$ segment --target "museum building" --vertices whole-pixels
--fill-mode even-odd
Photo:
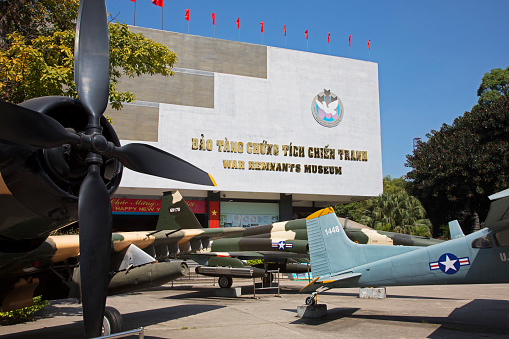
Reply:
[[[136,103],[126,105],[119,111],[108,108],[105,114],[109,116],[122,144],[144,142],[162,149],[189,162],[211,174],[217,183],[217,187],[200,186],[141,174],[125,168],[121,185],[112,199],[114,225],[122,225],[123,230],[155,227],[163,192],[178,189],[204,227],[250,226],[304,217],[324,206],[363,200],[381,194],[383,189],[378,76],[378,64],[371,62],[267,46],[244,43],[131,26],[130,30],[167,45],[177,56],[173,77],[149,76],[119,79],[119,91],[132,91],[136,97]]]

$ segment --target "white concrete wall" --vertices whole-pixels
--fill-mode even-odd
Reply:
[[[264,192],[344,196],[375,196],[382,193],[382,170],[378,75],[378,67],[376,63],[277,48],[268,47],[268,79],[263,79],[218,73],[214,73],[214,109],[164,104],[160,104],[159,142],[154,145],[184,159],[209,172],[216,180],[219,191]],[[321,126],[313,118],[311,108],[314,97],[325,88],[338,95],[344,106],[344,117],[338,126],[331,128]],[[126,170],[121,187],[145,187],[191,189],[202,189],[199,185],[186,184],[139,174]],[[248,161],[302,164],[301,173],[248,170]],[[246,148],[248,142],[259,143],[265,141],[279,146],[279,155],[248,154]],[[342,166],[342,175],[316,174],[304,173],[304,164]],[[309,159],[307,147],[326,147],[336,149],[336,159]],[[338,159],[337,149],[367,151],[368,161],[347,161]],[[244,142],[243,154],[219,152],[216,140]],[[200,139],[203,133],[204,138],[213,140],[213,151],[192,150],[192,138]],[[282,146],[291,144],[295,146],[305,146],[305,158],[284,156]],[[245,161],[246,169],[224,169],[223,160]]]

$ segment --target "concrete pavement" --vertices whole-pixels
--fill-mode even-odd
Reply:
[[[505,284],[485,285],[395,287],[387,288],[387,299],[358,299],[358,289],[331,290],[319,295],[318,301],[328,305],[328,317],[321,319],[302,319],[297,316],[297,306],[302,305],[306,296],[296,292],[307,283],[282,279],[281,297],[275,297],[272,291],[257,292],[258,300],[248,294],[235,298],[214,297],[216,286],[206,285],[167,285],[148,291],[109,297],[107,304],[116,308],[122,313],[128,329],[145,326],[145,338],[255,338],[277,336],[300,338],[316,337],[323,338],[483,338],[509,338],[509,286]],[[82,336],[81,306],[70,300],[59,300],[51,303],[34,322],[0,327],[0,335],[7,339],[36,338],[77,338]],[[250,280],[235,279],[233,286],[244,286],[243,290],[249,290]]]

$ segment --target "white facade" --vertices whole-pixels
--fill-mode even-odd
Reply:
[[[159,103],[159,120],[158,141],[152,144],[193,164],[211,174],[217,182],[216,188],[187,184],[140,174],[125,169],[119,193],[131,194],[164,191],[173,188],[192,191],[194,196],[206,196],[206,191],[220,191],[223,197],[278,199],[280,193],[292,194],[294,200],[345,202],[381,195],[383,189],[378,78],[378,64],[369,62],[271,47],[267,47],[267,79],[210,72],[214,79],[214,108],[207,108]],[[327,89],[338,96],[344,108],[344,114],[340,123],[335,127],[323,127],[314,118],[311,111],[315,96]],[[253,153],[257,145],[265,142],[273,147],[270,155]],[[315,158],[315,148],[334,150],[334,158]],[[231,142],[237,142],[237,152],[225,152],[225,143],[220,151],[219,143],[228,141],[231,151]],[[289,145],[299,147],[293,157],[289,155]],[[261,162],[269,163],[267,171],[254,169],[265,165]],[[328,173],[319,173],[319,166],[326,167]],[[345,160],[346,151],[350,158],[354,157],[359,160]],[[122,145],[132,141],[122,140]]]

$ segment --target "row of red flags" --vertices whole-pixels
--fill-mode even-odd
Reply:
[[[154,5],[158,6],[163,7],[163,0],[151,0]],[[185,20],[190,21],[190,9],[186,9],[185,14]],[[261,27],[261,33],[264,33],[264,21],[260,21]],[[215,13],[212,13],[212,25],[215,25]],[[236,20],[237,28],[240,29],[240,17]],[[304,33],[306,38],[307,41],[309,37],[308,33],[307,29]],[[348,41],[350,47],[351,45],[351,39],[352,35],[350,35]],[[328,36],[328,42],[330,45],[330,39],[331,35],[329,31]],[[367,46],[370,51],[370,41],[372,40],[368,40]],[[286,38],[286,25],[284,25],[284,35]],[[136,2],[136,0],[131,0],[132,2]]]

